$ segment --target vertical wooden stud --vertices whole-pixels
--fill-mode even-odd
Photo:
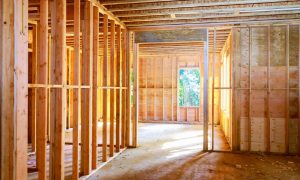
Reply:
[[[0,84],[1,92],[1,120],[0,124],[1,130],[1,146],[0,179],[27,179],[27,147],[28,143],[27,139],[28,135],[27,131],[28,127],[28,47],[28,0],[16,0],[12,1],[0,1],[1,21],[0,33],[1,41],[0,60],[1,74]]]
[[[271,53],[271,37],[270,39],[271,33],[271,27],[269,24],[268,29],[268,36],[267,34],[268,42],[268,54],[267,71],[267,112],[266,133],[266,151],[269,152],[270,152],[270,71]]]
[[[133,147],[137,147],[137,136],[138,120],[139,104],[138,100],[139,94],[139,88],[138,90],[139,85],[138,80],[139,74],[138,69],[139,71],[139,57],[138,53],[139,49],[139,45],[135,43],[134,44],[134,52],[133,71],[134,75],[133,92],[133,103],[134,111],[132,125],[132,145]]]
[[[114,128],[115,110],[115,89],[112,87],[115,87],[115,51],[115,24],[114,20],[110,20],[110,88],[111,86],[110,93],[110,138],[109,155],[111,158],[114,154]]]
[[[37,120],[38,118],[37,125],[37,163],[38,173],[39,179],[46,179],[46,156],[47,134],[47,88],[37,88]],[[37,82],[39,84],[43,84],[47,85],[48,79],[48,0],[40,0],[40,11],[39,32],[39,51],[38,55],[39,57],[37,63],[37,73],[38,71]]]
[[[103,85],[101,86],[106,87],[107,87],[108,82],[107,78],[108,66],[108,17],[105,13],[104,15],[103,24],[103,67]],[[107,110],[107,100],[108,92],[107,94],[108,89],[106,88],[104,88],[103,91],[103,119],[102,142],[102,161],[105,162],[107,161],[107,121],[108,117]]]
[[[64,179],[64,150],[65,138],[66,116],[66,87],[65,89],[66,81],[66,66],[67,68],[66,59],[66,0],[62,0],[60,1],[51,1],[51,25],[52,25],[51,29],[53,44],[52,48],[51,63],[51,71],[52,73],[51,80],[53,84],[62,84],[64,88],[60,89],[53,89],[51,93],[51,107],[52,105],[51,111],[54,114],[50,117],[51,121],[50,154],[50,170],[49,174],[51,179]]]
[[[29,89],[29,101],[28,103],[31,113],[27,112],[29,113],[29,123],[31,119],[31,140],[32,152],[36,152],[36,124],[37,114],[36,110],[37,106],[36,107],[37,101],[37,88],[32,88],[34,89]],[[33,35],[32,49],[32,53],[31,64],[29,64],[29,69],[31,69],[31,77],[32,83],[36,84],[37,82],[37,61],[38,51],[37,47],[38,41],[37,43],[38,37],[37,39],[38,33],[38,29],[37,25],[33,25],[32,33]],[[30,76],[30,71],[29,74]]]
[[[290,77],[289,68],[289,25],[286,25],[286,34],[285,36],[286,40],[285,44],[286,52],[286,89],[286,112],[285,129],[285,148],[286,153],[289,153],[289,120],[290,116],[289,109],[289,104],[290,98],[289,93],[290,95],[289,86],[289,82],[290,80],[289,75]]]
[[[128,89],[128,88],[126,89],[122,89],[122,96],[121,94],[122,100],[122,111],[121,116],[122,114],[121,137],[121,148],[124,148],[125,146],[126,127],[126,106],[126,92]],[[126,30],[124,29],[122,29],[123,40],[122,43],[122,59],[121,57],[122,65],[121,77],[122,81],[122,88],[125,88],[126,86],[126,64],[127,66],[126,57]]]
[[[79,170],[78,166],[79,162],[78,158],[79,152],[79,125],[81,114],[80,108],[81,96],[81,91],[80,84],[81,86],[80,66],[81,62],[80,61],[80,0],[74,0],[74,60],[73,64],[74,74],[74,85],[79,85],[79,88],[74,90],[73,103],[74,108],[73,111],[73,138],[72,157],[73,161],[72,168],[72,179],[77,180],[79,176]]]
[[[116,94],[116,152],[119,152],[120,150],[120,128],[121,110],[121,83],[120,79],[121,71],[121,28],[120,26],[116,26],[116,30],[117,36],[116,40],[117,42],[117,55],[116,59],[117,63],[116,68],[116,87],[117,85]]]
[[[99,62],[98,59],[98,54],[99,50],[98,46],[99,40],[99,8],[94,6],[93,13],[93,96],[92,100],[93,105],[93,109],[92,114],[93,112],[92,123],[92,169],[96,169],[97,165],[97,149],[98,145],[97,138],[97,125],[98,121],[97,106],[97,98],[98,76],[97,70]]]
[[[73,102],[74,96],[74,89],[72,88],[71,87],[68,91],[68,110],[68,123],[69,123],[67,128],[73,128],[74,120],[74,106]],[[74,85],[74,67],[73,62],[74,64],[73,55],[73,50],[72,48],[68,48],[68,79],[69,85]]]
[[[84,9],[83,16],[84,16],[82,32],[82,53],[83,57],[81,65],[82,69],[82,85],[88,86],[90,87],[81,90],[82,94],[81,115],[81,136],[82,142],[81,140],[82,145],[81,156],[81,168],[84,175],[90,174],[91,169],[91,165],[92,135],[92,83],[93,55],[92,56],[93,50],[93,20],[93,7],[91,1],[86,1],[84,4]]]
[[[209,67],[208,62],[208,50],[209,52],[208,45],[209,42],[208,37],[208,29],[207,31],[207,39],[204,44],[204,68],[203,66],[204,72],[204,76],[203,89],[204,87],[203,94],[203,150],[206,151],[208,150],[208,74]]]
[[[131,118],[131,84],[130,80],[131,72],[131,60],[130,55],[131,51],[130,45],[132,41],[131,35],[132,33],[131,31],[127,31],[126,40],[126,66],[126,84],[127,88],[126,95],[126,132],[125,145],[128,146],[129,146],[130,142],[130,136],[131,128],[130,130]]]
[[[248,151],[251,151],[251,96],[252,92],[251,87],[251,65],[252,57],[251,59],[252,51],[252,30],[250,26],[249,29],[249,78],[248,76],[249,80],[249,102],[248,107],[249,105],[248,110],[249,115],[248,122]]]
[[[214,27],[213,44],[213,56],[212,73],[212,152],[214,149],[214,98],[215,100],[214,96],[214,92],[215,76],[215,69],[216,53],[216,28]]]

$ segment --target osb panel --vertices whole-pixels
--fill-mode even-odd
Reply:
[[[258,90],[252,90],[251,95],[251,102],[250,106],[251,110],[251,117],[264,117],[266,116],[267,104],[267,98],[266,100],[267,95],[266,91]]]
[[[286,91],[284,90],[272,90],[274,91],[270,91],[270,95],[269,96],[270,100],[269,107],[270,113],[270,117],[277,118],[284,118],[286,115]]]
[[[240,91],[239,92],[239,101],[240,99],[239,103],[240,115],[242,117],[248,117],[249,115],[249,91],[247,90],[242,90]]]
[[[298,75],[299,77],[298,72],[298,67],[296,66],[290,66],[289,69],[289,87],[292,88],[298,88],[298,80],[299,82],[298,78],[299,80]]]
[[[251,88],[255,89],[257,88],[262,89],[267,87],[267,67],[261,67],[257,66],[259,67],[252,67],[251,70]]]
[[[250,51],[249,43],[250,39],[249,38],[249,29],[247,28],[241,28],[240,31],[241,35],[240,36],[240,45],[241,47],[239,48],[241,52],[239,53],[241,53],[241,57],[240,62],[242,67],[249,67],[249,49]]]
[[[299,132],[298,126],[299,120],[298,118],[296,119],[289,119],[289,152],[292,153],[297,153],[298,149],[298,130]]]
[[[140,89],[139,94],[139,119],[144,119],[142,120],[146,119],[147,113],[147,109],[146,96],[147,98],[146,93],[147,93],[146,89]]]
[[[155,73],[155,77],[154,84],[155,87],[162,88],[163,86],[163,62],[160,58],[156,58],[155,61],[154,69]]]
[[[267,60],[267,53],[268,48],[267,41],[268,43],[267,37],[268,39],[267,32],[267,28],[263,27],[253,27],[255,28],[251,28],[252,41],[251,46],[251,66],[266,66],[268,61]]]
[[[285,118],[271,118],[270,121],[270,151],[273,152],[279,152],[284,153],[285,151]]]
[[[289,65],[292,66],[298,66],[299,60],[299,25],[290,25],[289,30]]]
[[[173,102],[172,106],[173,110],[173,114],[172,117],[174,121],[177,121],[177,88],[173,89],[172,88],[173,93],[173,97],[171,98],[173,98]]]
[[[172,89],[164,89],[164,94],[163,99],[164,97],[164,102],[163,109],[164,107],[163,115],[163,119],[167,121],[171,121],[172,119]]]
[[[162,89],[155,89],[155,95],[154,97],[155,99],[154,102],[155,100],[154,105],[154,109],[155,115],[154,120],[162,120],[163,118],[163,93]]]
[[[189,122],[193,122],[197,121],[197,108],[187,108],[187,121]]]
[[[243,151],[247,151],[248,149],[248,117],[241,117],[240,120],[240,150]]]
[[[273,88],[285,88],[287,87],[286,83],[287,77],[287,68],[284,66],[276,66],[278,67],[271,66],[270,69],[270,87]]]
[[[290,90],[289,93],[289,117],[292,118],[298,118],[299,114],[299,103],[298,90]]]
[[[240,67],[240,75],[239,79],[240,77],[239,86],[241,88],[249,88],[249,67]]]
[[[181,108],[177,109],[179,110],[179,117],[178,121],[187,121],[187,108]]]
[[[139,73],[139,87],[146,87],[147,79],[147,74],[145,73]],[[139,72],[145,72],[147,68],[147,59],[143,58],[140,58],[139,61]]]
[[[154,120],[154,105],[155,107],[154,101],[155,103],[154,98],[154,89],[149,89],[148,87],[147,92],[147,117],[148,115],[147,119],[148,118],[147,120]]]
[[[172,87],[172,68],[173,70],[172,65],[172,59],[171,59],[167,57],[165,57],[163,61],[163,68],[164,72],[163,72],[164,74],[163,75],[164,87],[168,87],[168,88]]]
[[[286,64],[286,52],[285,48],[286,42],[286,27],[284,26],[272,26],[271,31],[270,37],[271,41],[271,66],[285,66]]]
[[[146,57],[148,58],[147,62],[147,66],[146,71],[142,71],[139,73],[142,74],[141,72],[146,72],[147,74],[147,88],[152,88],[154,87],[154,83],[155,79],[154,72],[155,72],[153,66],[154,68],[154,62],[155,62],[153,57]]]

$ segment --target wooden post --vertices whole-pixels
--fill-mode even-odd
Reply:
[[[33,88],[28,90],[28,104],[29,108],[28,109],[28,114],[29,122],[28,127],[29,129],[31,124],[31,134],[29,134],[31,141],[32,152],[36,152],[36,123],[37,115],[36,111],[37,95],[37,89],[35,88]],[[28,59],[28,63],[29,76],[32,78],[28,80],[31,81],[31,83],[37,83],[37,55],[38,52],[37,47],[37,42],[38,38],[37,37],[38,33],[38,29],[36,24],[33,25],[32,34],[33,38],[32,47],[32,54],[31,59],[32,60]]]
[[[115,52],[114,54],[115,46],[115,24],[114,20],[110,20],[110,87],[115,87]],[[115,110],[115,90],[116,89],[112,88],[110,90],[110,138],[109,155],[111,158],[114,154],[114,128]]]
[[[74,112],[74,106],[73,102],[74,96],[74,89],[68,89],[68,104],[69,102],[68,109],[68,118],[69,126],[68,124],[67,128],[72,128],[74,123],[74,116],[73,118]],[[68,48],[68,79],[69,85],[74,85],[74,67],[73,62],[74,64],[73,55],[73,50],[72,48]]]
[[[138,120],[138,116],[139,108],[138,110],[139,105],[138,101],[139,93],[138,87],[139,87],[138,83],[139,71],[138,73],[139,61],[139,55],[138,57],[139,45],[135,43],[134,44],[133,50],[134,56],[133,69],[134,75],[133,92],[133,96],[134,96],[133,100],[134,114],[132,122],[132,145],[133,147],[137,147],[137,136]]]
[[[215,100],[214,96],[214,92],[215,76],[215,69],[216,53],[216,29],[214,26],[213,46],[213,57],[212,74],[212,152],[214,149],[214,98]]]
[[[126,64],[127,62],[126,71],[126,83],[127,87],[126,96],[126,131],[125,142],[125,146],[129,146],[130,142],[130,132],[131,112],[131,101],[130,103],[131,95],[131,84],[130,80],[131,72],[130,73],[131,67],[130,49],[131,35],[131,31],[127,31],[126,40]]]
[[[108,66],[108,17],[105,13],[104,15],[103,24],[103,67],[103,85],[101,86],[107,87],[108,82],[107,78]],[[107,100],[108,92],[107,94],[108,89],[104,88],[103,91],[103,120],[102,143],[103,144],[102,149],[102,161],[105,162],[107,161],[107,121],[108,117],[107,110]]]
[[[93,96],[92,100],[93,105],[92,130],[92,169],[96,169],[97,165],[97,144],[98,146],[97,137],[97,124],[98,120],[97,105],[97,98],[98,76],[97,70],[99,62],[98,59],[98,55],[99,49],[98,45],[99,39],[99,8],[94,6],[93,11]]]
[[[203,66],[204,72],[204,80],[203,89],[204,87],[203,94],[203,131],[203,150],[206,151],[208,150],[208,74],[209,76],[208,72],[209,68],[208,61],[208,29],[207,31],[207,39],[204,43],[204,68]]]
[[[81,96],[81,88],[79,87],[79,88],[74,90],[73,103],[74,107],[73,112],[74,113],[73,118],[73,137],[72,156],[73,160],[72,173],[72,179],[77,180],[79,176],[78,168],[79,160],[78,162],[79,148],[79,125],[81,114],[80,108]],[[80,5],[80,0],[74,0],[74,60],[73,64],[74,74],[74,85],[81,85],[80,66],[81,65],[80,58]]]
[[[285,130],[285,152],[288,153],[289,153],[289,117],[290,119],[289,106],[290,97],[289,92],[290,94],[289,86],[289,82],[290,80],[289,75],[290,77],[289,68],[289,25],[286,25],[286,42],[285,46],[286,50],[286,84],[286,113]]]
[[[252,57],[251,59],[252,47],[252,31],[251,27],[247,28],[249,29],[249,45],[248,43],[249,47],[249,69],[248,67],[249,75],[248,77],[249,81],[249,92],[248,113],[249,117],[248,118],[248,151],[251,151],[251,96],[252,92],[251,87],[251,65]]]
[[[67,68],[66,59],[66,0],[59,1],[51,1],[51,29],[53,44],[52,42],[51,69],[51,84],[62,84],[63,88],[59,88],[51,90],[51,111],[53,114],[50,118],[51,125],[50,150],[50,170],[49,174],[51,179],[64,179],[64,151],[65,137],[66,115],[66,87],[65,89],[66,81],[66,66]]]
[[[120,26],[116,26],[117,38],[117,56],[116,77],[116,87],[117,85],[118,89],[116,89],[116,152],[119,152],[120,150],[120,127],[121,109],[121,83],[120,79],[121,71],[121,28]]]
[[[46,156],[47,134],[47,88],[37,88],[37,127],[37,166],[39,179],[46,179],[46,160],[47,162]],[[48,0],[40,0],[40,11],[39,32],[39,42],[38,55],[39,57],[37,63],[37,84],[47,84],[48,80]]]
[[[92,131],[91,133],[92,127],[92,87],[86,88],[81,90],[82,94],[81,115],[81,137],[82,141],[81,160],[81,168],[84,175],[90,174],[91,168],[91,160],[92,140],[91,142],[92,136]],[[93,66],[92,68],[93,63],[92,59],[93,47],[93,43],[92,39],[93,35],[93,7],[91,1],[85,1],[84,6],[84,12],[83,16],[84,16],[82,32],[82,49],[83,57],[81,65],[82,71],[82,85],[88,86],[92,86],[92,72]]]
[[[266,132],[266,145],[267,143],[266,151],[269,152],[270,152],[270,71],[271,53],[271,40],[270,36],[271,32],[271,28],[269,24],[268,29],[268,36],[267,34],[268,42],[268,54],[267,71],[267,115]]]
[[[123,89],[122,91],[122,114],[121,112],[122,117],[120,118],[122,118],[121,137],[121,148],[124,148],[125,146],[126,127],[126,91],[128,90],[128,87],[126,85],[126,49],[126,29],[123,29],[122,32],[123,37],[122,46],[122,69],[121,73],[122,85],[123,88],[126,87],[127,87],[127,89]]]
[[[0,30],[0,44],[1,48],[0,53],[0,59],[1,77],[0,81],[1,95],[1,114],[0,119],[1,133],[0,137],[1,137],[0,179],[27,179],[27,149],[28,143],[27,139],[28,135],[27,131],[28,127],[28,47],[28,0],[15,0],[13,1],[0,1],[0,8],[1,13],[0,21],[1,25]]]

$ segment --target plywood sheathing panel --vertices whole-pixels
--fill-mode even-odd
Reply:
[[[236,66],[236,72],[239,74],[234,77],[239,77],[237,85],[237,89],[240,95],[238,104],[240,113],[238,118],[240,122],[240,150],[247,150],[248,142],[247,140],[250,139],[250,151],[267,151],[268,140],[263,144],[259,144],[258,142],[254,142],[253,138],[261,137],[266,140],[270,139],[270,152],[283,153],[287,152],[292,153],[297,152],[298,142],[298,122],[297,120],[299,112],[299,89],[298,69],[299,55],[299,26],[291,25],[289,27],[285,25],[279,25],[277,26],[270,26],[270,35],[268,32],[268,26],[262,26],[246,28],[237,28],[240,30],[233,32],[239,34],[240,38],[235,40],[240,42],[240,51],[232,51],[235,53],[240,53],[240,65]],[[251,70],[249,75],[249,59],[251,59]],[[248,131],[248,122],[250,116],[250,134]],[[270,67],[268,64],[268,52],[270,55]],[[268,48],[268,35],[270,38],[270,45]],[[249,29],[251,32],[251,40],[249,40]],[[251,87],[251,94],[248,93],[249,87]],[[250,107],[248,107],[250,97],[251,100]],[[259,133],[254,137],[253,132]],[[249,77],[251,77],[251,84],[249,84]],[[252,48],[249,54],[249,47]],[[269,138],[267,131],[269,129]]]

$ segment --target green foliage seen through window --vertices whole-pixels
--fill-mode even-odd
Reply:
[[[179,102],[179,106],[182,107],[199,107],[200,103],[200,73],[199,69],[193,68],[184,68],[179,70],[179,98],[178,96]]]

